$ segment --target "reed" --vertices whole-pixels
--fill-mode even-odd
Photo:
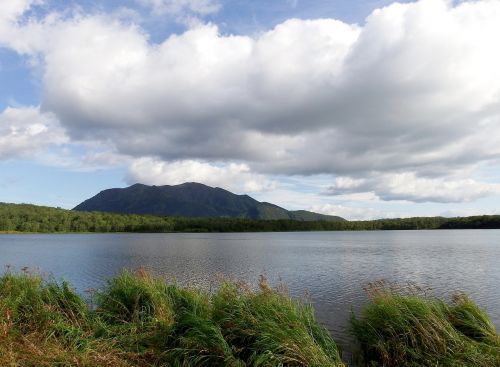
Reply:
[[[371,366],[462,366],[487,367],[500,366],[500,339],[486,313],[464,294],[457,294],[448,302],[432,297],[423,289],[411,284],[402,287],[384,282],[377,282],[369,285],[367,289],[370,300],[359,318],[353,315],[351,319],[352,330],[359,343],[359,353],[364,364]]]
[[[142,269],[134,273],[126,271],[108,281],[107,285],[93,294],[91,307],[65,282],[58,282],[26,271],[19,273],[8,271],[0,277],[0,366],[24,367],[55,366],[224,366],[235,367],[258,366],[298,366],[331,367],[344,366],[339,349],[329,334],[316,320],[312,306],[308,303],[289,297],[285,287],[272,288],[263,276],[256,287],[236,282],[225,281],[213,292],[182,286],[153,277]],[[375,282],[366,287],[371,300],[359,316],[351,316],[352,330],[359,343],[360,366],[458,366],[491,367],[500,366],[500,339],[487,314],[464,294],[456,293],[449,302],[430,296],[426,290],[413,285],[399,286],[384,282]]]
[[[214,298],[214,319],[220,327],[225,338],[236,348],[237,356],[251,366],[342,366],[340,355],[336,345],[327,332],[315,319],[311,305],[299,302],[288,297],[283,288],[272,289],[265,278],[261,277],[259,284],[259,292],[254,292],[250,288],[234,283],[224,283]]]
[[[92,309],[64,282],[47,281],[35,274],[9,272],[0,277],[0,366],[7,366],[266,366],[343,366],[336,345],[327,332],[315,319],[312,307],[305,303],[291,299],[280,289],[271,289],[264,281],[256,291],[233,282],[226,282],[216,291],[211,293],[197,289],[185,288],[153,277],[143,271],[132,273],[127,271],[108,281],[107,286],[95,293]]]

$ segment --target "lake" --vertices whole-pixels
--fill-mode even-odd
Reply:
[[[108,234],[0,235],[0,266],[27,267],[68,280],[79,292],[102,286],[106,279],[116,274],[123,268],[136,269],[142,265],[155,274],[175,279],[182,284],[192,284],[204,287],[213,287],[219,275],[256,283],[260,274],[265,274],[272,283],[284,281],[293,296],[307,297],[314,303],[317,315],[341,345],[348,345],[350,338],[347,329],[350,309],[358,310],[366,299],[363,288],[367,282],[383,279],[399,282],[409,281],[431,287],[436,294],[449,296],[452,291],[460,290],[469,293],[477,303],[488,311],[496,326],[500,329],[500,230],[438,230],[432,231],[325,232],[275,233],[172,234]]]

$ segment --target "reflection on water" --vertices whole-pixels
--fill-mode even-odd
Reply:
[[[132,269],[144,266],[156,274],[176,279],[180,283],[211,287],[219,274],[256,283],[259,275],[265,273],[272,282],[281,280],[286,283],[294,296],[308,296],[314,303],[318,315],[340,343],[348,341],[347,320],[352,305],[356,311],[366,298],[361,287],[368,282],[382,278],[399,282],[411,281],[432,287],[437,294],[446,295],[455,290],[467,291],[491,315],[496,326],[500,328],[500,230],[444,230],[438,231],[344,232],[194,234],[99,234],[69,235],[0,235],[0,266],[11,265],[17,268],[28,266],[68,280],[80,291],[101,286],[105,280],[125,267]]]

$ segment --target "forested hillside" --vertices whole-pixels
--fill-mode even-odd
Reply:
[[[96,211],[126,214],[144,214],[170,216],[195,217],[199,218],[204,217],[212,218],[216,217],[277,220],[279,219],[305,221],[344,221],[341,217],[315,213],[303,210],[290,211],[271,203],[260,202],[247,195],[238,195],[218,187],[212,187],[199,183],[190,182],[177,185],[151,186],[140,184],[136,184],[126,188],[117,188],[104,190],[73,208],[78,211]]]
[[[0,232],[40,232],[44,233],[67,232],[244,232],[277,231],[370,230],[406,230],[429,229],[476,228],[500,228],[500,216],[481,216],[454,218],[432,217],[422,217],[398,219],[389,219],[366,221],[342,221],[338,222],[318,221],[272,220],[259,220],[236,218],[196,218],[114,214],[98,212],[78,212],[69,210],[24,204],[10,204],[0,203]]]

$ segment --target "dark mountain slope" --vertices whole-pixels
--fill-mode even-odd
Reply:
[[[73,210],[82,211],[96,211],[133,214],[145,214],[192,217],[232,217],[258,219],[290,219],[304,221],[324,220],[331,221],[343,221],[343,218],[304,211],[290,211],[270,203],[260,202],[247,195],[237,195],[221,188],[214,188],[198,183],[185,183],[180,185],[168,186],[149,186],[141,184],[136,184],[126,188],[105,190],[76,206]]]

